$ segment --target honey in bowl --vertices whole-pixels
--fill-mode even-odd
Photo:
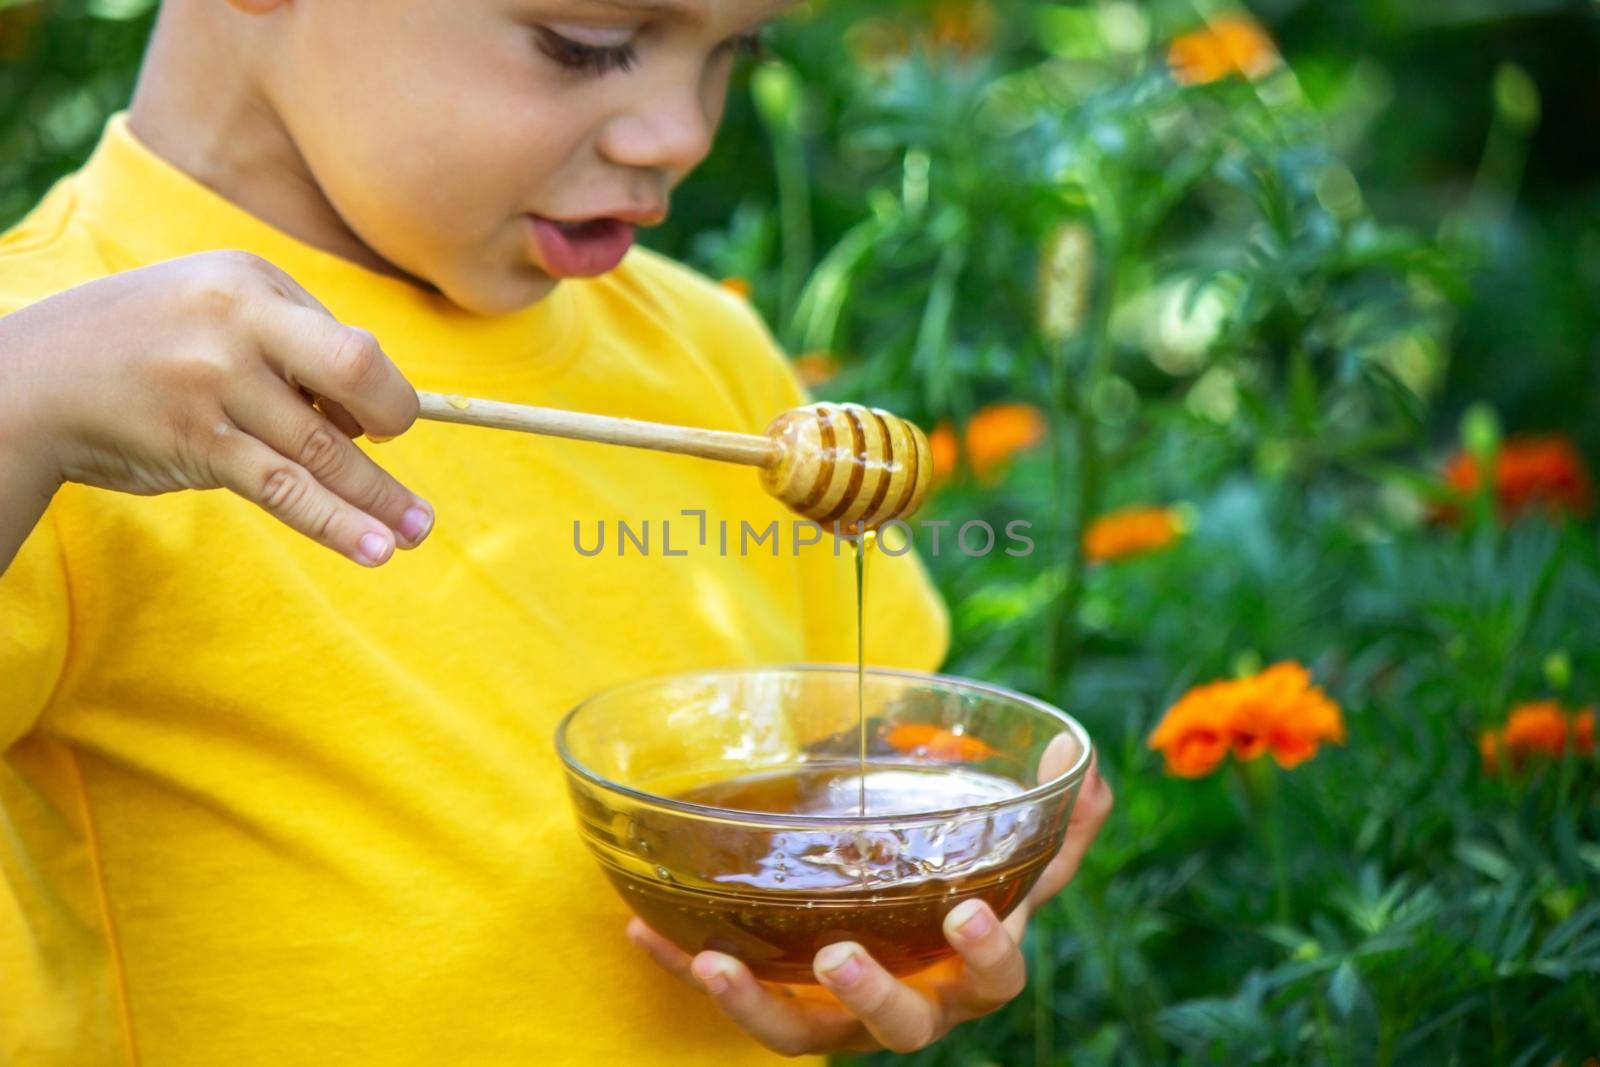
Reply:
[[[1020,900],[1054,852],[1054,835],[1039,833],[1047,812],[1035,807],[985,808],[1023,793],[1022,783],[970,769],[908,762],[872,762],[863,777],[854,763],[788,768],[743,776],[679,793],[675,799],[724,811],[845,818],[829,826],[775,826],[767,833],[747,826],[706,826],[696,835],[668,834],[634,843],[662,861],[650,875],[607,869],[624,898],[649,925],[688,951],[718,950],[741,958],[760,979],[814,983],[812,962],[819,948],[842,939],[860,942],[891,974],[911,974],[953,953],[941,930],[944,914],[968,898],[981,898],[1002,917]],[[860,827],[847,821],[856,816],[864,792],[867,808],[882,824]],[[671,870],[694,872],[686,881],[660,874]]]
[[[1088,736],[1074,719],[1039,699],[974,680],[870,666],[859,677],[855,663],[715,668],[637,680],[591,697],[569,712],[556,736],[581,837],[622,899],[653,928],[689,954],[713,948],[742,959],[759,979],[814,984],[813,955],[828,943],[858,941],[888,969],[903,976],[953,954],[941,927],[947,911],[972,896],[984,899],[1001,917],[1013,910],[1061,845],[1091,754]],[[869,757],[864,781],[860,773],[860,708],[865,707]]]

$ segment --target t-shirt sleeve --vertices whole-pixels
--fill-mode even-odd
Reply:
[[[867,557],[864,612],[864,657],[868,664],[937,672],[950,650],[951,622],[948,609],[916,547],[907,544],[903,531],[885,532],[882,546]],[[857,655],[855,569],[851,546],[841,543],[836,554],[832,531],[824,531],[821,542],[799,551],[808,661],[854,663]],[[815,401],[759,316],[745,304],[741,308],[750,342],[741,355],[744,366],[734,373],[743,383],[757,432],[763,432],[772,419],[783,412]]]
[[[66,660],[70,621],[68,585],[60,537],[53,513],[48,509],[0,577],[0,752],[33,729],[55,691]]]

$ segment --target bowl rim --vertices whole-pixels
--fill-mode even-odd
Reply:
[[[1080,754],[1072,766],[1055,778],[999,800],[953,808],[888,815],[816,815],[752,812],[700,804],[655,794],[611,781],[588,768],[573,755],[566,740],[570,726],[585,707],[633,688],[691,678],[738,674],[826,672],[856,674],[857,665],[831,662],[800,662],[783,664],[726,666],[686,670],[638,678],[603,689],[581,700],[563,715],[555,734],[557,752],[567,771],[603,790],[677,812],[729,822],[812,829],[844,825],[867,826],[891,822],[896,826],[1026,806],[1063,792],[1082,781],[1094,756],[1093,742],[1084,726],[1074,717],[1047,701],[995,684],[949,674],[867,665],[864,674],[948,683],[967,690],[990,694],[1031,706],[1056,721],[1079,742]]]

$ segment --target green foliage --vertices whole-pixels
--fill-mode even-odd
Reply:
[[[1520,701],[1555,696],[1575,709],[1594,702],[1600,670],[1600,571],[1592,525],[1533,518],[1503,529],[1485,505],[1454,526],[1427,518],[1442,498],[1433,444],[1453,437],[1452,355],[1494,272],[1493,215],[1471,196],[1409,214],[1410,231],[1379,217],[1355,172],[1341,92],[1322,71],[1312,93],[1291,68],[1203,85],[1180,85],[1161,60],[1165,40],[1198,21],[1194,13],[1113,3],[1061,6],[1000,5],[999,37],[975,54],[915,45],[890,61],[843,65],[817,42],[858,41],[875,19],[892,19],[913,42],[931,20],[921,4],[824,5],[781,41],[778,61],[799,72],[808,180],[744,190],[740,215],[692,247],[707,270],[752,280],[758,302],[793,351],[831,350],[845,365],[822,396],[863,398],[957,428],[988,402],[1023,400],[1049,419],[1051,444],[1019,457],[999,485],[958,478],[935,497],[929,518],[1032,521],[1041,551],[1028,558],[942,556],[931,561],[956,613],[955,672],[1007,681],[1058,700],[1090,725],[1120,802],[1078,881],[1030,931],[1031,994],[910,1060],[921,1064],[1207,1062],[1576,1062],[1600,1047],[1599,773],[1581,755],[1497,777],[1482,768],[1477,741]],[[1143,742],[1162,713],[1188,686],[1280,659],[1300,659],[1344,709],[1349,739],[1289,773],[1258,765],[1196,781],[1168,777]],[[1195,532],[1166,554],[1106,565],[1087,565],[1077,547],[1085,521],[1119,503],[1186,503]],[[789,219],[810,216],[816,264],[796,298],[782,282]],[[1560,353],[1507,356],[1519,373],[1564,373]],[[1512,94],[1527,122],[1529,82],[1513,78]],[[774,145],[799,133],[766,127]]]
[[[79,165],[98,138],[106,115],[127,102],[153,16],[154,0],[75,0],[69,3],[44,4],[0,1],[0,226],[9,225],[36,202],[51,182]]]
[[[1079,715],[1094,736],[1118,806],[1077,880],[1029,929],[1030,991],[907,1061],[926,1065],[1199,1063],[1577,1063],[1600,1052],[1600,776],[1592,755],[1486,772],[1478,737],[1527,699],[1593,707],[1600,692],[1600,557],[1591,520],[1536,516],[1502,526],[1486,493],[1452,522],[1435,521],[1441,452],[1462,447],[1489,460],[1511,431],[1558,431],[1600,447],[1600,207],[1580,118],[1592,70],[1567,44],[1595,33],[1591,4],[1277,0],[1261,6],[1291,63],[1205,84],[1183,84],[1164,61],[1170,40],[1225,12],[1211,3],[817,1],[780,25],[772,63],[735,87],[721,143],[651,241],[716,275],[749,279],[757,305],[793,352],[834,352],[844,369],[817,391],[960,427],[985,404],[1022,400],[1044,413],[1050,438],[986,482],[958,470],[921,518],[1032,523],[1034,555],[971,557],[917,538],[952,606],[957,633],[948,670],[1037,691]],[[129,91],[149,4],[100,2],[0,6],[0,218],[14,218],[88,149],[102,116]],[[1283,659],[1300,660],[1343,709],[1349,738],[1289,772],[1259,762],[1193,780],[1167,776],[1145,738],[1186,688]],[[1183,504],[1193,531],[1165,553],[1095,565],[1080,550],[1085,524],[1114,505]]]

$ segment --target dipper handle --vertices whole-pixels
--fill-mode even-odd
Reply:
[[[797,513],[826,527],[837,522],[843,530],[873,529],[890,520],[911,515],[920,505],[932,480],[932,457],[927,438],[917,426],[888,412],[855,404],[817,403],[785,412],[772,422],[765,437],[435,393],[420,392],[420,417],[434,421],[488,427],[682,454],[758,467],[763,488]]]
[[[692,455],[704,458],[761,467],[776,461],[776,445],[766,437],[509,403],[453,395],[419,392],[421,418],[443,422],[471,425]]]

